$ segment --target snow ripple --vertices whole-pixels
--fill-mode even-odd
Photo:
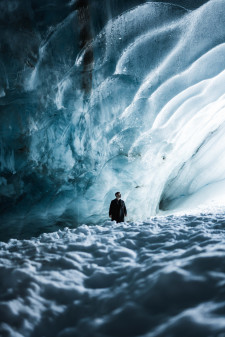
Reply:
[[[120,223],[106,222],[102,225],[92,226],[83,225],[75,229],[66,228],[57,232],[45,234],[29,240],[20,240],[12,239],[7,243],[0,242],[0,281],[1,285],[0,306],[0,336],[23,337],[30,336],[34,337],[47,336],[61,337],[76,336],[140,336],[151,337],[170,336],[179,337],[192,336],[205,337],[210,336],[225,337],[225,323],[224,317],[225,309],[225,233],[225,218],[222,213],[217,215],[205,214],[189,216],[178,216],[156,217],[144,222]]]

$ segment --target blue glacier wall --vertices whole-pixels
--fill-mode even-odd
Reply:
[[[200,1],[148,2],[134,0],[130,1],[74,1],[4,1],[0,4],[1,33],[0,38],[0,117],[1,169],[0,188],[1,236],[24,236],[50,230],[55,227],[72,226],[82,223],[97,223],[107,219],[108,205],[116,190],[120,190],[128,208],[128,220],[144,219],[163,211],[195,206],[202,203],[224,200],[224,169],[225,143],[224,138],[225,70],[225,5],[223,0]]]

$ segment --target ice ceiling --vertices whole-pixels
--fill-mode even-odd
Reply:
[[[183,204],[196,205],[210,199],[222,199],[225,188],[225,6],[224,0],[174,2],[108,1],[14,1],[1,1],[0,108],[1,176],[0,180],[1,212],[4,225],[33,222],[38,219],[57,219],[63,221],[72,219],[77,223],[99,222],[107,218],[108,206],[116,191],[120,190],[128,208],[128,219],[143,219],[156,214],[160,210],[175,209]]]

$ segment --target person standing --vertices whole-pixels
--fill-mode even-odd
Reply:
[[[127,212],[126,208],[125,203],[122,199],[121,201],[121,194],[120,192],[116,192],[115,194],[116,198],[113,200],[111,202],[109,210],[109,216],[113,222],[114,219],[117,223],[120,222],[124,222],[124,216],[127,216]]]

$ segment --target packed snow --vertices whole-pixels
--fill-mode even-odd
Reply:
[[[217,214],[173,215],[155,217],[145,222],[118,223],[109,221],[101,225],[82,225],[75,229],[68,228],[27,240],[12,239],[7,243],[1,243],[0,256],[0,280],[1,284],[0,305],[0,335],[10,337],[84,337],[134,336],[145,337],[194,337],[225,337],[225,295],[224,291],[225,277],[225,214],[220,210]]]

